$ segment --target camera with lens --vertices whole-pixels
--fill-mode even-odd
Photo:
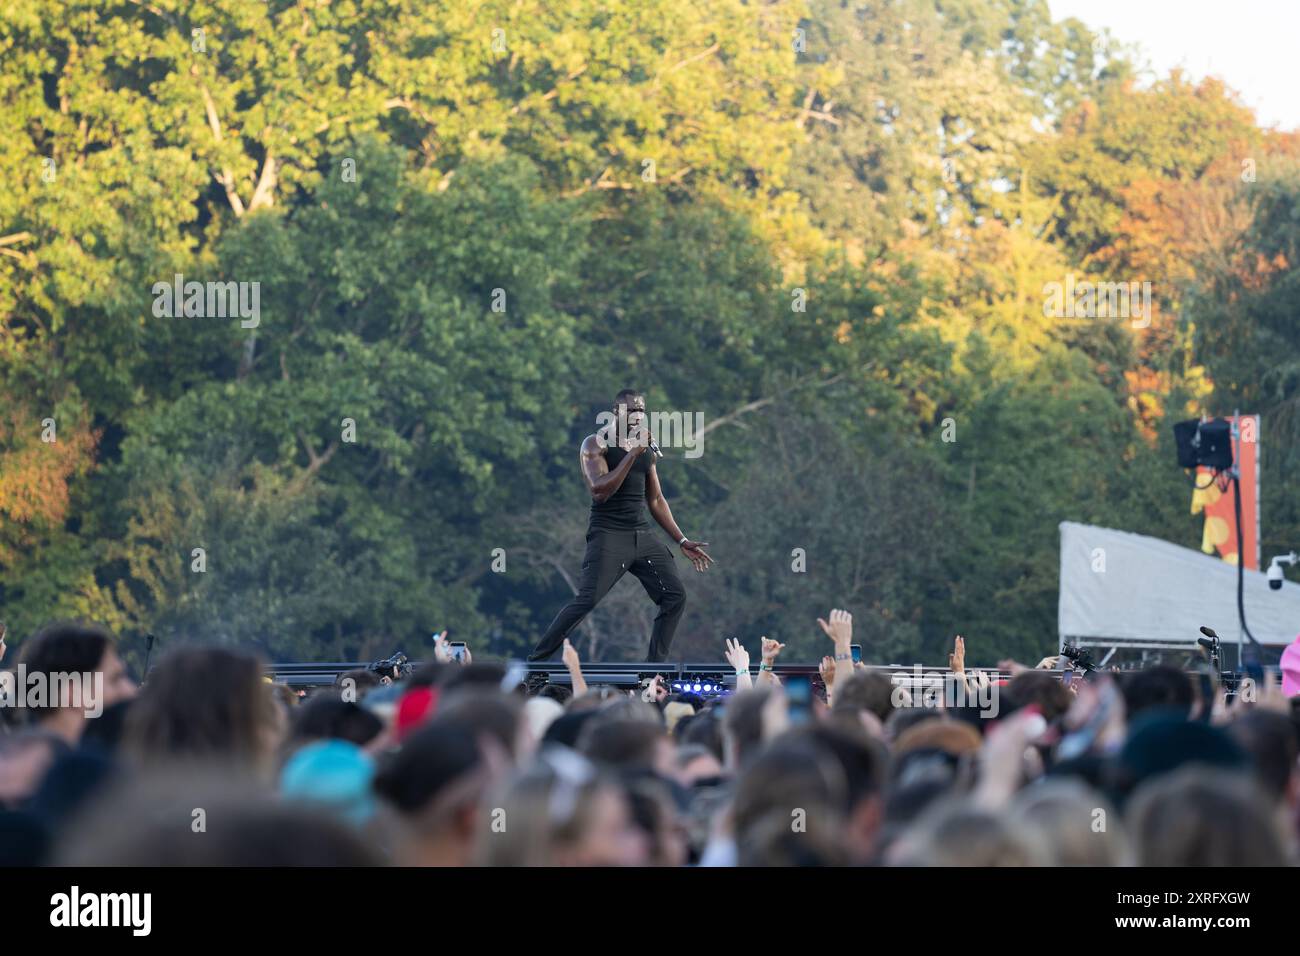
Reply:
[[[398,651],[387,659],[377,661],[369,665],[368,669],[378,674],[382,677],[387,677],[395,679],[408,676],[413,672],[414,666],[403,652]]]
[[[1069,660],[1074,667],[1087,673],[1091,673],[1097,671],[1097,666],[1088,651],[1067,643],[1062,646],[1060,655]]]

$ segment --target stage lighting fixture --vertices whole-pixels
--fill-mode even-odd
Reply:
[[[1232,426],[1228,420],[1218,418],[1207,421],[1191,420],[1178,423],[1173,426],[1177,450],[1178,465],[1187,470],[1202,465],[1222,472],[1231,468],[1233,463]]]
[[[670,688],[677,693],[695,694],[707,698],[725,695],[728,691],[723,675],[711,672],[707,673],[695,673],[681,674],[669,683]]]

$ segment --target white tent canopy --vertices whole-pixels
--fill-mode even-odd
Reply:
[[[1144,648],[1180,648],[1195,645],[1201,624],[1213,628],[1226,645],[1247,640],[1240,632],[1236,599],[1237,569],[1217,557],[1147,536],[1071,522],[1062,522],[1058,626],[1062,642],[1088,646]],[[1281,590],[1270,590],[1264,573],[1246,570],[1243,591],[1247,623],[1253,636],[1263,645],[1283,646],[1294,642],[1300,629],[1300,584],[1285,582]]]

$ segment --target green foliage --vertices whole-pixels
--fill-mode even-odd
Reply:
[[[1063,134],[1059,139],[1042,141],[1030,152],[1029,169],[1036,190],[1057,200],[1060,212],[1053,232],[1074,260],[1086,265],[1113,242],[1125,214],[1124,193],[1130,185],[1150,177],[1190,181],[1202,176],[1225,151],[1235,150],[1237,155],[1246,155],[1263,139],[1249,110],[1229,98],[1221,82],[1209,79],[1194,85],[1176,73],[1150,90],[1137,96],[1132,82],[1107,84],[1096,102],[1088,101],[1063,120]]]
[[[1261,414],[1262,479],[1265,518],[1261,543],[1265,557],[1295,549],[1294,543],[1300,536],[1300,497],[1295,493],[1296,475],[1300,473],[1300,325],[1295,314],[1300,288],[1300,160],[1282,157],[1265,165],[1257,182],[1245,186],[1252,212],[1251,223],[1234,252],[1233,268],[1216,274],[1213,283],[1194,299],[1189,309],[1197,336],[1197,346],[1218,386],[1218,413],[1229,414],[1236,410]]]
[[[571,591],[588,506],[575,449],[620,387],[644,388],[652,408],[703,415],[703,456],[669,449],[660,476],[680,525],[714,545],[715,574],[688,577],[689,609],[678,636],[684,655],[715,658],[724,636],[778,636],[804,659],[825,651],[813,620],[833,605],[853,609],[869,658],[941,661],[954,631],[969,636],[972,664],[1053,650],[1058,522],[1088,521],[1196,542],[1162,414],[1219,393],[1265,411],[1265,441],[1295,448],[1297,199],[1295,168],[1270,160],[1246,202],[1222,177],[1243,146],[1277,145],[1217,83],[1134,86],[1127,53],[1073,21],[1053,22],[1043,0],[691,2],[353,0],[346,3],[59,0],[0,12],[0,521],[0,606],[16,638],[53,616],[91,616],[121,632],[137,665],[143,635],[256,644],[278,659],[427,654],[427,634],[446,625],[485,655],[525,652]],[[1148,268],[1155,248],[1187,298],[1187,322],[1146,338],[1109,319],[1058,320],[1043,311],[1044,286],[1074,273]],[[587,656],[639,656],[652,611],[635,582],[624,582],[579,632]],[[164,316],[155,307],[178,273],[187,281],[258,284],[258,316]],[[1222,253],[1213,270],[1165,238],[1188,233],[1179,196],[1221,213],[1229,193],[1250,226],[1214,227],[1199,247]],[[1298,469],[1265,454],[1267,501],[1284,498]],[[40,439],[47,417],[58,421],[58,445]],[[1300,534],[1300,513],[1289,509],[1280,527]]]

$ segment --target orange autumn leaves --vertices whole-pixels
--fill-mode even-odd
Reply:
[[[7,401],[0,408],[0,566],[13,564],[17,550],[30,545],[46,529],[57,527],[66,519],[69,509],[71,481],[91,468],[99,434],[84,424],[85,414],[56,418],[52,430],[46,422],[50,416],[39,415],[23,405]],[[54,441],[43,440],[43,434]]]

